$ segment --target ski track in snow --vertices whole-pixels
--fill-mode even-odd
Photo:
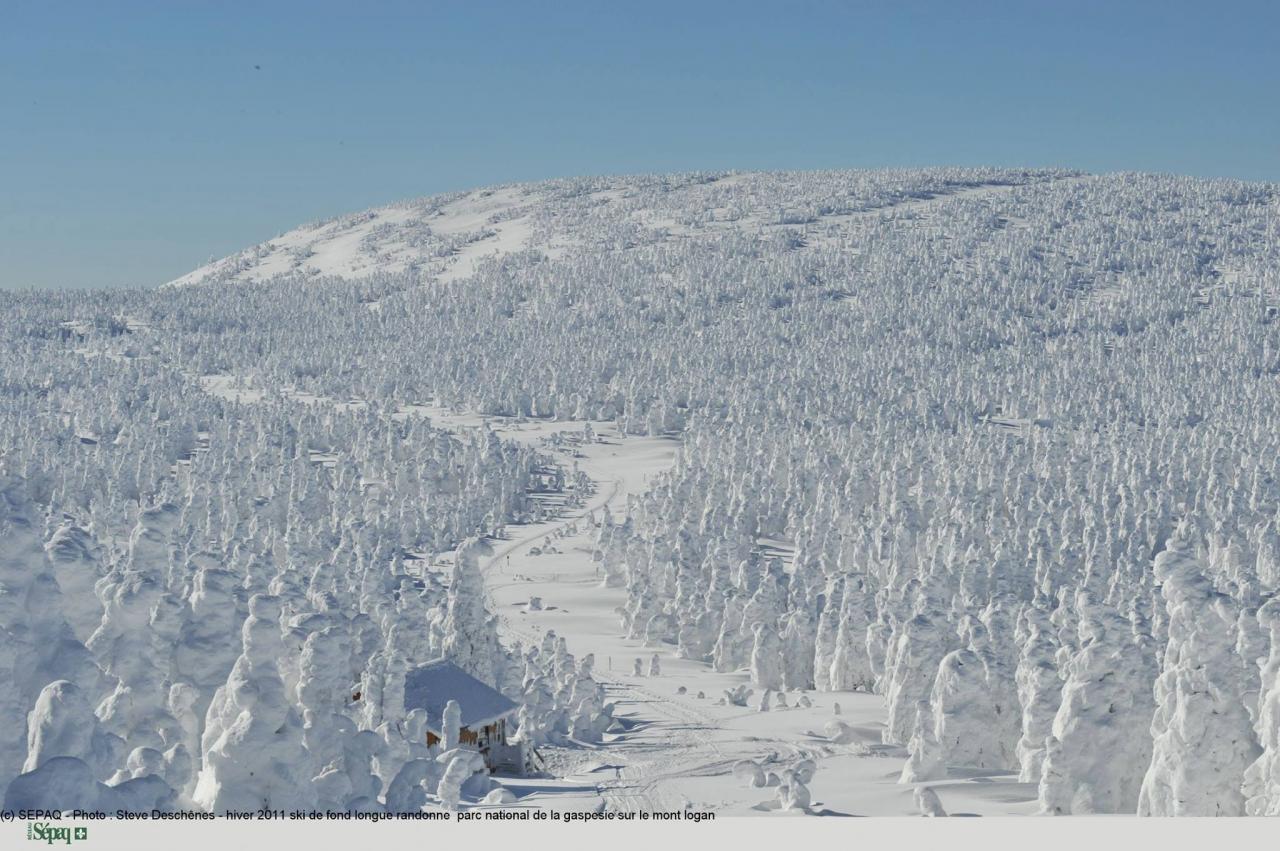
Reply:
[[[696,774],[726,774],[736,758],[726,758],[713,736],[717,719],[637,683],[618,678],[596,668],[595,678],[604,685],[620,716],[648,725],[643,737],[633,733],[623,737],[628,749],[636,742],[657,738],[657,748],[634,760],[618,747],[602,746],[612,761],[624,762],[619,778],[600,784],[600,791],[608,808],[623,811],[652,811],[681,809],[681,804],[663,784],[668,779]],[[624,471],[608,463],[613,458],[620,467],[630,460],[626,451],[638,445],[632,438],[619,441],[624,454],[606,456],[582,467],[597,483],[601,492],[584,509],[498,547],[484,568],[492,608],[499,613],[505,633],[529,642],[541,638],[513,622],[508,609],[495,601],[494,592],[518,587],[532,595],[555,594],[561,584],[553,580],[523,584],[504,582],[495,567],[508,557],[519,557],[540,541],[606,506],[617,511],[631,492],[626,489]],[[570,627],[555,630],[567,640],[571,650],[581,656],[609,637]],[[621,589],[598,588],[600,598],[615,598],[620,605],[624,596]]]

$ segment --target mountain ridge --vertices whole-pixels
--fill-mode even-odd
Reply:
[[[260,281],[283,275],[326,276],[354,279],[377,273],[416,271],[426,280],[448,280],[469,275],[483,258],[531,248],[553,259],[580,245],[585,235],[572,224],[585,208],[612,204],[642,231],[678,237],[729,229],[752,230],[756,225],[815,229],[848,215],[873,213],[914,201],[927,200],[986,187],[1010,189],[1054,180],[1090,177],[1081,172],[1053,169],[932,168],[841,171],[737,171],[578,178],[501,185],[410,199],[301,225],[276,237],[204,265],[166,284],[176,286],[200,283]],[[689,221],[687,211],[701,209],[709,215],[704,221]],[[777,208],[777,198],[795,201],[795,209]],[[811,187],[814,181],[825,185],[825,191]],[[567,213],[570,223],[556,222]]]

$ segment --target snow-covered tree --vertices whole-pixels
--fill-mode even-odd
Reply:
[[[1242,786],[1246,769],[1260,754],[1239,689],[1240,669],[1234,657],[1234,629],[1239,612],[1232,599],[1215,591],[1192,547],[1189,530],[1185,523],[1156,558],[1154,568],[1168,614],[1168,643],[1155,689],[1156,710],[1151,729],[1154,739],[1152,759],[1143,781],[1138,806],[1139,815],[1243,815],[1245,802]]]

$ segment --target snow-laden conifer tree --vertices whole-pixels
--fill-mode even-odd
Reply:
[[[1155,687],[1156,710],[1151,729],[1154,739],[1152,760],[1143,781],[1138,806],[1139,815],[1244,815],[1243,788],[1245,770],[1260,754],[1246,709],[1239,698],[1241,673],[1234,654],[1234,629],[1239,611],[1232,599],[1214,590],[1196,553],[1185,521],[1155,560],[1155,578],[1159,582],[1168,616],[1168,643]]]
[[[123,742],[101,731],[91,706],[79,687],[68,681],[60,680],[51,683],[42,690],[30,714],[27,725],[27,756],[21,771],[32,772],[51,759],[59,757],[73,757],[85,763],[97,779],[106,780],[111,768],[123,759]]]
[[[217,691],[210,706],[204,733],[202,767],[193,796],[194,803],[217,814],[229,810],[253,811],[261,808],[282,809],[307,809],[316,803],[316,792],[310,781],[315,775],[314,762],[304,742],[302,719],[287,695],[275,663],[283,649],[280,632],[281,602],[273,596],[257,595],[250,600],[250,613],[242,629],[242,650],[224,686]]]
[[[27,748],[27,714],[48,682],[63,679],[73,681],[88,700],[99,695],[103,685],[102,674],[63,616],[61,595],[40,539],[42,526],[28,481],[7,471],[4,458],[0,458],[0,680],[6,684],[0,691],[0,787],[19,772],[25,760]]]
[[[909,754],[899,779],[899,783],[915,783],[946,778],[946,766],[943,753],[934,733],[935,721],[930,707],[927,701],[919,701],[912,735],[906,746]]]
[[[1037,607],[1029,606],[1027,610],[1027,628],[1016,673],[1016,683],[1022,708],[1021,733],[1016,749],[1020,769],[1019,778],[1021,782],[1036,783],[1040,781],[1047,737],[1051,735],[1054,719],[1060,705],[1063,684],[1055,663],[1056,647],[1047,614]]]
[[[834,653],[831,663],[828,685],[832,690],[847,691],[861,690],[870,691],[874,683],[874,675],[867,652],[867,629],[870,623],[868,614],[871,604],[862,578],[855,575],[845,579]]]
[[[920,700],[929,700],[942,660],[956,640],[955,636],[937,625],[937,616],[932,613],[932,602],[922,593],[917,600],[918,613],[904,623],[895,645],[892,668],[886,673],[888,717],[884,738],[891,743],[905,743],[910,739],[917,705]],[[964,685],[969,682],[970,669],[965,671]],[[949,676],[943,690],[950,690],[951,680]],[[978,672],[983,669],[978,659]]]
[[[491,617],[485,608],[483,580],[480,565],[481,558],[492,552],[491,546],[480,538],[470,538],[458,548],[449,589],[446,613],[442,628],[444,633],[443,653],[466,672],[487,683],[496,684],[500,672],[502,653],[498,645],[496,632],[491,623]]]
[[[1067,661],[1061,703],[1053,722],[1051,734],[1059,745],[1052,760],[1044,765],[1039,790],[1042,811],[1056,814],[1132,813],[1136,810],[1141,782],[1151,759],[1150,727],[1154,706],[1151,689],[1154,671],[1147,667],[1148,649],[1137,642],[1150,643],[1148,636],[1135,636],[1130,622],[1105,604],[1097,603],[1083,592],[1077,597],[1079,648]]]
[[[1251,816],[1280,815],[1280,597],[1271,597],[1258,611],[1256,616],[1260,627],[1269,639],[1270,653],[1259,659],[1261,691],[1256,727],[1263,752],[1246,770],[1243,792],[1246,799],[1246,811]]]
[[[980,656],[968,648],[950,652],[940,662],[929,700],[933,711],[934,736],[938,743],[942,761],[948,765],[982,768],[1009,768],[1011,754],[1005,753],[999,734],[998,717],[988,684],[987,669]]]
[[[753,630],[754,638],[750,667],[752,684],[761,690],[777,690],[783,688],[783,663],[781,642],[771,625],[763,623],[756,623]]]

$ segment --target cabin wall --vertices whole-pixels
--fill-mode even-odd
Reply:
[[[476,748],[483,756],[486,766],[491,772],[500,771],[510,774],[522,774],[526,771],[524,746],[508,744],[506,719],[504,718],[477,729],[466,727],[459,730],[459,745]],[[435,733],[429,731],[425,734],[427,746],[440,745],[443,739]]]

